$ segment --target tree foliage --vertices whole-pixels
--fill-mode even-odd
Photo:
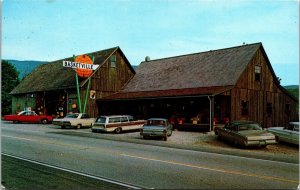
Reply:
[[[12,105],[12,97],[9,93],[13,90],[15,86],[19,84],[18,72],[14,65],[10,64],[8,61],[4,60],[2,60],[1,67],[1,114],[4,115],[9,114],[11,113]]]

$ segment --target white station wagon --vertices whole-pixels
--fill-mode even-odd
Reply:
[[[113,115],[109,116],[103,116],[97,117],[97,118],[92,128],[91,127],[92,132],[102,131],[109,132],[121,133],[122,131],[131,130],[137,130],[142,128],[142,127],[145,122],[145,120],[136,120],[133,116],[129,115]]]

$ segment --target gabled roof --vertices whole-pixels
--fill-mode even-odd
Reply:
[[[74,58],[70,57],[68,58],[55,61],[45,64],[41,65],[37,68],[31,73],[16,87],[12,90],[10,94],[18,94],[38,92],[65,89],[76,88],[75,70],[63,67],[62,62],[64,60],[68,60],[70,61]],[[115,47],[111,48],[87,54],[94,57],[94,64],[99,64],[98,70],[104,62],[116,51],[119,50],[121,54],[125,59],[132,71],[135,73],[134,69],[132,68],[127,59],[119,47]],[[81,86],[87,81],[82,79],[79,81]]]
[[[177,96],[198,95],[205,94],[209,95],[217,94],[234,87],[242,73],[245,69],[255,54],[262,45],[261,43],[255,43],[236,47],[197,53],[148,61],[142,62],[136,71],[136,74],[130,82],[118,93],[107,97],[104,99],[120,99],[148,97],[168,96],[170,95]],[[172,94],[169,92],[175,92]]]

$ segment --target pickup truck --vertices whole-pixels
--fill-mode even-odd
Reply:
[[[63,129],[67,127],[74,127],[78,129],[79,129],[82,127],[92,127],[95,121],[95,119],[88,116],[90,115],[83,113],[73,113],[71,114],[67,114],[66,117],[58,119],[53,119],[52,123],[55,125],[61,126]]]
[[[92,132],[102,131],[109,132],[121,133],[122,131],[131,130],[140,130],[145,122],[145,120],[138,120],[134,119],[134,117],[130,115],[112,115],[110,116],[101,116],[97,117],[97,118],[91,130],[92,130]]]

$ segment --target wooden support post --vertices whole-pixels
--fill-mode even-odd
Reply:
[[[214,126],[214,96],[208,96],[208,98],[210,102],[210,131],[212,131]]]

